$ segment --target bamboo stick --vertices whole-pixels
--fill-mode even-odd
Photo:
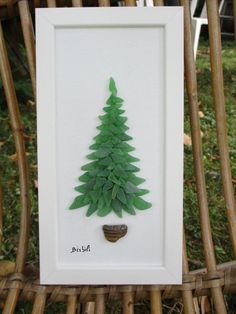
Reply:
[[[136,1],[134,0],[125,0],[125,6],[132,6],[130,7],[135,6],[136,6]]]
[[[15,269],[16,273],[22,273],[24,268],[28,244],[29,226],[29,199],[28,195],[29,191],[28,186],[28,174],[25,150],[22,128],[17,100],[11,71],[6,48],[5,41],[3,34],[2,26],[0,22],[0,70],[9,111],[11,123],[16,149],[18,159],[18,163],[20,184],[20,189],[21,209],[21,215],[19,239],[17,255],[16,260],[16,267]],[[18,288],[13,288],[9,293],[5,305],[3,313],[6,314],[13,313],[19,294]]]
[[[193,52],[192,41],[190,12],[189,1],[187,0],[181,0],[181,4],[184,5],[185,13],[185,24],[184,28],[185,32],[184,40],[185,48],[185,66],[186,84],[188,96],[192,138],[193,144],[194,164],[199,208],[200,212],[200,219],[205,259],[208,272],[212,273],[216,272],[216,263],[210,223],[206,189],[206,185],[204,173],[203,159],[198,112],[197,83],[194,59]],[[216,310],[216,313],[226,313],[226,309],[222,291],[220,287],[211,288],[211,291]]]
[[[208,207],[203,163],[202,156],[202,146],[200,138],[200,129],[198,116],[197,89],[197,82],[196,78],[194,61],[192,53],[192,45],[191,30],[189,26],[191,22],[190,21],[189,4],[187,0],[181,0],[181,4],[184,5],[185,17],[185,24],[184,28],[185,32],[185,41],[184,39],[185,47],[185,64],[186,84],[188,95],[190,114],[191,124],[191,128],[193,144],[194,161],[196,181],[198,190],[198,199],[200,211],[200,216],[202,225],[206,228],[202,228],[203,236],[203,241],[205,245],[205,254],[207,266],[210,268],[214,268],[215,262],[215,257],[213,249],[213,243],[212,241]]]
[[[75,314],[77,309],[77,295],[69,295],[67,301],[67,314]]]
[[[75,7],[82,7],[83,5],[82,0],[72,0],[72,5]]]
[[[183,290],[182,292],[182,296],[184,308],[184,313],[187,314],[195,314],[194,305],[193,300],[192,291],[187,290]],[[183,231],[183,275],[188,275],[189,273],[189,268],[187,258],[187,252],[186,245],[185,234]]]
[[[26,0],[22,0],[18,2],[18,6],[20,15],[21,23],[23,34],[27,55],[28,65],[31,79],[33,91],[34,98],[36,101],[36,75],[35,68],[36,70],[35,49],[35,39],[32,21],[31,16],[29,9],[28,1]]]
[[[56,7],[56,0],[47,0],[47,5],[50,9],[51,6],[51,8]]]
[[[12,18],[14,15],[14,0],[8,0],[7,5],[7,7],[8,17]]]
[[[98,0],[99,2],[99,7],[109,7],[110,5],[110,1],[108,0]]]
[[[39,292],[36,296],[34,302],[32,312],[32,314],[43,314],[45,311],[46,297],[46,293]]]
[[[222,48],[221,43],[221,37],[218,10],[218,6],[216,1],[207,1],[208,23],[210,46],[211,75],[212,81],[212,90],[215,112],[217,135],[219,150],[221,171],[221,175],[226,206],[226,210],[229,224],[229,228],[232,245],[233,247],[234,257],[236,257],[236,206],[232,181],[231,169],[229,155],[227,136],[226,116],[225,109],[224,87],[223,76],[222,61],[221,52]]]
[[[154,6],[164,6],[164,0],[154,0]]]
[[[97,294],[95,300],[95,314],[101,314],[105,313],[105,298],[104,294]]]
[[[3,195],[1,181],[0,182],[0,243],[2,242],[3,234]],[[0,249],[0,253],[1,255],[1,251]]]
[[[34,6],[35,8],[40,7],[40,0],[34,0]]]
[[[123,295],[123,314],[134,314],[134,308],[133,293],[131,292],[124,292]]]
[[[83,314],[94,314],[95,307],[95,303],[93,302],[87,302],[85,305],[85,310],[84,308]]]
[[[234,22],[234,36],[236,42],[236,0],[233,0],[233,8]]]
[[[4,307],[3,312],[1,313],[6,314],[14,314],[15,312],[15,307],[16,307],[20,292],[20,290],[16,288],[12,289],[11,289],[8,294],[7,297]]]
[[[9,0],[0,0],[0,6],[5,6],[9,5]],[[11,0],[11,5],[12,5],[18,1],[19,0]]]
[[[150,291],[150,302],[151,314],[162,314],[162,309],[161,292],[159,291]]]

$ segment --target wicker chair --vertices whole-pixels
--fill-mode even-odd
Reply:
[[[42,286],[32,272],[25,272],[30,227],[29,220],[30,214],[28,169],[21,118],[6,46],[5,36],[2,25],[4,20],[19,14],[21,22],[21,27],[27,54],[28,66],[32,84],[34,97],[36,93],[35,64],[35,51],[34,34],[31,17],[34,7],[47,6],[53,7],[57,5],[56,0],[39,1],[13,0],[0,0],[0,72],[10,117],[12,133],[14,138],[19,172],[21,209],[20,230],[16,259],[13,272],[0,278],[0,297],[3,301],[3,313],[14,313],[18,300],[27,300],[33,303],[33,313],[44,313],[46,304],[53,302],[62,302],[66,305],[67,313],[78,313],[81,304],[86,304],[86,313],[94,313],[101,314],[105,312],[106,302],[110,300],[118,300],[122,302],[123,314],[134,313],[134,303],[139,300],[150,300],[150,313],[162,313],[162,300],[169,298],[182,298],[184,313],[196,313],[198,310],[194,302],[195,297],[210,295],[215,313],[223,314],[227,312],[224,295],[236,292],[236,261],[231,261],[217,266],[212,236],[208,206],[198,111],[197,80],[193,53],[191,29],[191,18],[188,0],[181,0],[179,4],[185,7],[185,59],[185,74],[187,98],[190,118],[195,174],[199,213],[206,268],[189,272],[185,238],[184,242],[183,263],[183,284],[176,286],[54,286]],[[221,42],[217,0],[207,0],[207,9],[209,29],[212,92],[214,105],[222,181],[228,225],[234,257],[236,256],[236,211],[227,139],[223,76],[221,54]],[[2,193],[0,193],[0,242],[4,234],[3,219]],[[99,6],[110,6],[109,0],[99,0]],[[72,0],[72,5],[82,7],[82,0]],[[126,0],[124,5],[135,6],[135,0]],[[71,1],[58,1],[62,5],[71,5]],[[163,0],[154,0],[155,5],[163,5]]]

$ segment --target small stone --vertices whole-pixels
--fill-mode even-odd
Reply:
[[[108,240],[110,242],[117,242],[120,238],[124,237],[127,233],[128,229],[127,225],[123,224],[119,224],[121,225],[104,225],[103,228],[104,235],[107,241]]]

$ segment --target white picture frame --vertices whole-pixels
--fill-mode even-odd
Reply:
[[[40,259],[40,284],[180,284],[182,280],[182,227],[183,195],[183,13],[182,7],[126,8],[80,8],[36,9],[37,95],[38,164],[39,207]],[[134,217],[127,214],[121,219],[111,215],[104,220],[95,216],[90,219],[85,216],[86,210],[82,208],[73,211],[67,210],[76,193],[74,189],[82,165],[86,163],[85,157],[95,135],[98,118],[108,96],[108,76],[115,77],[119,96],[125,99],[124,107],[136,149],[134,155],[140,158],[141,177],[145,177],[150,194],[146,197],[154,206],[149,210],[140,212]],[[101,225],[107,223],[126,223],[130,226],[127,236],[115,243],[108,243],[102,234]]]

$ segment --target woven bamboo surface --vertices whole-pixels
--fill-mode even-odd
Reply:
[[[13,273],[5,277],[0,277],[0,297],[4,302],[3,314],[14,313],[18,300],[30,300],[33,304],[33,313],[44,313],[46,305],[51,302],[65,302],[67,307],[67,313],[77,313],[81,304],[86,304],[86,313],[92,313],[101,314],[105,312],[105,308],[107,300],[118,300],[122,302],[124,314],[134,313],[134,302],[145,299],[150,300],[150,310],[152,314],[162,313],[162,299],[182,298],[184,313],[201,313],[194,299],[203,296],[211,296],[212,303],[215,313],[223,314],[227,312],[224,294],[236,293],[236,261],[232,260],[225,264],[217,265],[212,237],[207,195],[198,110],[197,78],[193,54],[189,0],[181,0],[180,5],[184,6],[184,40],[185,84],[190,117],[194,164],[199,213],[206,268],[190,272],[188,264],[185,239],[184,237],[183,268],[183,284],[175,286],[68,286],[43,286],[39,284],[37,272],[24,272],[27,259],[27,250],[29,239],[30,215],[28,170],[22,123],[9,58],[6,47],[6,41],[2,26],[0,23],[0,72],[10,117],[12,133],[14,137],[19,172],[20,188],[21,214],[19,239],[15,267]],[[227,134],[221,50],[221,42],[217,0],[207,0],[207,8],[209,27],[210,57],[211,65],[211,83],[214,106],[217,136],[221,170],[221,174],[229,232],[234,258],[236,254],[236,211],[227,140]],[[0,0],[0,13],[1,23],[17,15],[20,16],[22,34],[27,54],[28,66],[35,98],[36,92],[35,63],[35,41],[33,25],[31,16],[35,7],[43,6],[54,7],[58,5],[80,7],[91,3],[82,3],[82,0],[62,1],[50,0],[44,1],[36,0],[32,1],[22,0]],[[0,242],[2,237],[3,221],[2,194],[0,189]],[[99,6],[110,6],[109,0],[99,0]],[[135,6],[135,0],[125,0],[125,6]],[[163,5],[164,1],[154,0],[156,6]]]

